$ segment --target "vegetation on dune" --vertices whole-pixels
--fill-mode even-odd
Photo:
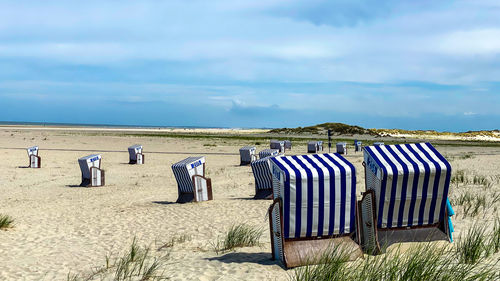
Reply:
[[[297,134],[322,134],[322,135],[326,134],[328,130],[331,130],[333,134],[340,135],[352,135],[357,134],[361,135],[365,134],[370,135],[379,135],[375,133],[370,129],[366,129],[359,126],[348,125],[341,123],[324,123],[316,125],[304,127],[275,129],[268,131],[271,133]]]

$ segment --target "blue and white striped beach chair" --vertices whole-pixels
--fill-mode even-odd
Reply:
[[[323,141],[309,141],[307,147],[307,152],[310,153],[317,153],[323,151]]]
[[[212,192],[211,179],[205,177],[205,156],[200,156],[198,157],[189,157],[172,165],[172,169],[178,185],[178,196],[177,203],[196,202],[211,200],[213,199]]]
[[[284,153],[285,151],[285,141],[275,140],[271,140],[270,143],[270,149],[278,149],[280,153]]]
[[[143,152],[143,146],[138,144],[137,144],[129,147],[128,146],[129,158],[129,164],[144,164],[145,158]]]
[[[265,149],[259,152],[259,159],[264,159],[262,158],[269,157],[278,156],[280,153],[278,149]]]
[[[41,168],[41,158],[38,154],[39,150],[38,146],[35,146],[27,148],[27,151],[29,159],[29,168]]]
[[[320,154],[296,156],[279,156],[270,159],[273,182],[273,202],[269,209],[271,242],[273,259],[281,260],[287,268],[316,263],[322,255],[332,250],[335,245],[341,245],[350,251],[351,260],[363,255],[360,246],[353,241],[356,230],[355,218],[356,208],[356,176],[354,166],[339,154]]]
[[[101,154],[94,154],[83,157],[79,158],[78,161],[81,170],[82,176],[82,181],[80,185],[86,187],[93,186],[91,187],[98,186],[105,186],[105,171],[101,169],[102,159]]]
[[[382,251],[381,246],[386,247],[394,243],[442,240],[451,240],[448,221],[447,197],[450,184],[451,166],[445,158],[429,143],[369,146],[364,148],[364,158],[366,189],[358,206],[358,221],[361,232],[361,244],[365,250],[376,254]]]
[[[245,146],[239,149],[240,157],[240,165],[246,165],[256,160],[257,156],[256,155],[256,147],[254,146]]]
[[[266,157],[252,162],[251,165],[252,170],[255,180],[255,194],[254,199],[272,199],[272,179],[270,167],[270,157]]]

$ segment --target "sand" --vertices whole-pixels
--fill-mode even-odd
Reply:
[[[170,255],[162,269],[165,275],[173,280],[288,280],[294,270],[284,270],[277,261],[272,261],[268,226],[267,209],[271,202],[264,200],[251,200],[255,191],[250,166],[239,166],[238,148],[244,145],[254,145],[254,141],[140,137],[98,136],[87,134],[83,131],[51,130],[5,127],[0,130],[0,213],[12,216],[15,220],[15,227],[0,232],[0,280],[66,280],[68,273],[88,274],[91,269],[104,264],[106,255],[120,253],[127,249],[135,236],[139,244],[152,246],[156,256]],[[176,205],[177,187],[170,166],[190,154],[206,155],[208,176],[212,178],[214,201]],[[450,158],[454,169],[462,169],[474,174],[492,176],[500,174],[500,147],[481,147],[437,146],[438,150]],[[233,225],[242,222],[264,229],[261,246],[240,248],[228,253],[215,253],[212,244]],[[106,171],[106,186],[90,188],[76,187],[82,178],[76,159],[95,152],[103,155],[103,167]],[[477,220],[492,222],[498,211],[492,207],[484,214],[474,218],[460,216],[461,208],[456,208],[458,215],[454,220],[457,237]],[[127,147],[135,143],[144,144],[145,165],[128,165]],[[42,169],[26,169],[28,158],[24,148],[38,144],[42,161]],[[352,149],[346,158],[355,165],[358,172],[358,194],[365,189],[361,153],[353,154]],[[166,249],[156,250],[173,238],[182,236],[190,237],[186,240]],[[492,186],[487,190],[476,190],[488,194],[500,191],[500,183],[492,179]],[[303,154],[306,150],[305,143],[293,147],[292,154]],[[465,190],[454,187],[450,193],[454,196]],[[261,143],[256,150],[267,148],[267,143]],[[460,159],[466,152],[473,156],[466,159]]]

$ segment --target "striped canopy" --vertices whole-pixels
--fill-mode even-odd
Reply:
[[[189,157],[172,165],[172,169],[175,177],[178,184],[178,188],[183,192],[193,192],[192,176],[196,174],[199,175],[203,175],[203,165],[205,162],[205,156],[199,156],[197,157]]]
[[[283,201],[283,221],[285,238],[295,238],[312,237],[352,233],[355,229],[356,176],[354,166],[340,155],[335,153],[321,154],[294,156],[279,156],[271,159],[274,198],[281,197]]]
[[[255,179],[256,189],[260,190],[265,189],[272,189],[272,180],[270,168],[270,162],[269,164],[270,157],[266,157],[252,162],[251,165],[252,171]]]
[[[279,155],[279,150],[277,149],[265,149],[259,152],[259,158],[264,158],[270,156],[275,156]]]
[[[368,173],[373,173],[376,180],[368,181],[367,189],[374,189],[376,194],[377,224],[379,228],[402,227],[428,225],[436,223],[443,219],[450,182],[451,166],[445,158],[429,143],[371,146],[365,147],[364,156],[368,178]]]

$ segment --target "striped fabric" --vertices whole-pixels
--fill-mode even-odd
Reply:
[[[296,156],[282,156],[271,158],[274,197],[281,197],[283,201],[283,213],[284,237],[289,238],[317,237],[322,236],[351,233],[355,231],[356,176],[354,166],[339,154],[333,153],[329,154],[320,154]]]
[[[284,140],[285,149],[292,149],[292,142],[289,140]]]
[[[336,142],[336,147],[337,153],[341,154],[345,154],[347,149],[347,144],[344,142],[338,142],[337,144]]]
[[[131,160],[137,160],[137,153],[142,153],[143,147],[142,145],[136,144],[137,145],[133,145],[129,147],[128,146],[129,158]]]
[[[27,150],[28,156],[33,155],[38,155],[38,150],[39,150],[38,146],[35,146],[27,148]]]
[[[367,182],[367,189],[374,189],[376,196],[377,224],[379,228],[385,228],[430,225],[438,222],[443,219],[445,210],[451,175],[451,167],[447,160],[429,143],[371,146],[365,147],[364,158],[367,170],[367,178],[371,172],[377,180]]]
[[[255,183],[256,189],[260,190],[263,189],[272,189],[272,180],[270,166],[270,157],[267,157],[260,159],[253,162],[251,164],[252,171],[255,179]]]
[[[266,157],[272,156],[276,156],[279,155],[279,150],[277,149],[265,149],[259,152],[259,158],[262,159]]]
[[[323,151],[323,141],[310,141],[307,146],[308,148],[308,153],[315,153],[319,151]]]
[[[102,156],[99,154],[92,154],[94,155],[90,155],[83,157],[79,158],[78,161],[82,173],[82,177],[86,179],[90,179],[91,178],[90,169],[92,167],[96,167],[100,169]]]
[[[239,149],[240,157],[240,163],[242,164],[246,164],[251,163],[252,159],[252,155],[255,155],[256,149],[256,147],[254,146],[245,146]]]
[[[203,165],[205,162],[205,156],[198,156],[196,157],[189,157],[183,160],[172,165],[172,169],[178,185],[179,190],[182,192],[193,192],[192,176],[196,174],[204,176],[203,171]]]

